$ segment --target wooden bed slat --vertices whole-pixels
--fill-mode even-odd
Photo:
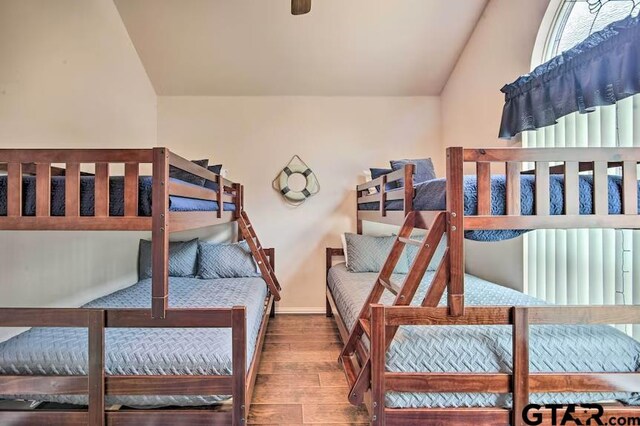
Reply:
[[[415,165],[411,163],[404,166],[404,183],[403,181],[404,189],[404,211],[405,215],[413,210],[413,201],[415,193],[414,185],[414,181]]]
[[[608,215],[608,187],[607,164],[606,162],[594,162],[593,181],[594,211],[596,215]]]
[[[550,177],[549,162],[536,162],[535,167],[535,197],[536,215],[542,216],[546,216],[550,214]]]
[[[168,303],[168,273],[169,251],[169,163],[170,153],[164,148],[153,148],[153,157],[152,208],[152,317],[157,318],[164,318]]]
[[[384,175],[380,178],[382,178],[382,182],[380,186],[379,193],[379,210],[380,214],[382,217],[386,216],[386,200],[387,202],[386,194],[386,190],[387,180],[386,175]]]
[[[84,163],[95,163],[99,162],[122,163],[128,162],[147,163],[152,163],[152,149],[0,149],[0,162],[41,163],[67,163],[71,162]]]
[[[417,325],[511,325],[512,321],[511,308],[507,306],[485,307],[467,307],[464,314],[460,316],[450,316],[447,307],[426,308],[410,306],[389,306],[385,308],[385,318],[387,326]]]
[[[151,217],[112,217],[96,218],[91,216],[75,217],[53,216],[45,217],[32,217],[23,216],[19,217],[0,217],[0,229],[5,230],[76,230],[125,231],[147,231],[151,230]]]
[[[458,316],[464,314],[464,267],[465,263],[464,252],[464,192],[463,188],[464,170],[463,158],[465,150],[461,148],[447,148],[447,160],[446,205],[448,214],[447,237],[450,261],[450,278],[448,288],[448,307],[451,315]]]
[[[523,425],[521,416],[525,407],[528,405],[530,388],[529,383],[529,335],[528,312],[527,307],[514,307],[513,312],[512,343],[513,365],[512,383],[513,405],[512,415],[513,425]]]
[[[72,217],[80,217],[80,163],[66,163],[65,180],[65,216]]]
[[[490,393],[509,393],[513,391],[513,380],[509,373],[411,373],[387,372],[385,376],[388,391],[407,392],[424,392],[428,389],[430,393],[451,392]],[[640,386],[640,373],[530,373],[529,377],[530,393],[570,392],[582,393],[587,392],[636,392]]]
[[[521,196],[520,177],[521,163],[517,162],[506,162],[506,199],[507,215],[520,215],[521,209]]]
[[[626,215],[638,215],[638,180],[637,165],[635,161],[625,161],[623,165],[623,213]]]
[[[233,423],[237,425],[245,425],[247,415],[245,395],[246,383],[246,374],[243,374],[247,371],[246,348],[246,308],[243,306],[234,306],[232,310],[232,371],[235,373],[232,378],[233,415],[232,416]],[[236,373],[241,371],[241,375]]]
[[[125,176],[124,180],[125,192],[125,197],[124,201],[125,207],[125,216],[138,216],[139,194],[139,163],[125,163]]]
[[[94,310],[88,313],[89,320],[88,329],[88,362],[89,366],[88,383],[88,408],[89,424],[99,426],[104,425],[105,419],[105,382],[104,359],[104,339],[105,315],[103,310]]]
[[[491,148],[467,149],[464,150],[464,162],[471,162],[487,161],[496,162],[505,162],[509,161],[530,162],[544,161],[557,162],[586,162],[603,161],[607,162],[626,161],[638,161],[640,158],[640,148],[621,147],[619,148],[594,148],[568,147],[566,148]]]
[[[385,374],[387,391],[408,392],[425,392],[427,389],[432,392],[499,393],[507,393],[511,392],[511,375],[503,373],[408,373],[393,372]]]
[[[7,166],[7,174],[8,172],[7,181],[7,216],[18,217],[22,216],[22,163],[9,163]]]
[[[592,215],[576,215],[555,215],[551,217],[533,215],[513,216],[469,216],[465,218],[465,230],[490,230],[521,229],[525,230],[536,229],[568,229],[591,228],[640,229],[640,221],[637,216],[625,215],[608,215],[604,216]]]
[[[379,420],[373,423],[380,426],[385,424],[384,417],[385,397],[386,389],[385,378],[386,362],[385,364],[386,352],[386,344],[387,340],[384,316],[385,308],[381,305],[372,305],[370,314],[371,320],[371,335],[370,339],[371,343],[371,391],[373,418]]]
[[[574,161],[565,162],[564,181],[564,187],[565,199],[564,201],[565,209],[564,215],[579,215],[579,163]]]
[[[203,375],[182,376],[164,375],[149,376],[145,375],[137,375],[133,376],[108,376],[106,379],[106,395],[113,395],[223,395],[231,395],[232,391],[232,376],[225,375],[217,376],[211,375],[207,376]]]
[[[89,309],[66,308],[0,308],[0,327],[88,327],[88,317]]]
[[[36,216],[43,217],[50,216],[51,186],[51,167],[50,163],[38,163],[36,166]]]
[[[204,327],[213,328],[224,328],[233,326],[229,309],[225,308],[181,308],[179,309],[167,309],[165,318],[159,319],[153,318],[148,309],[109,309],[106,316],[108,327],[125,328],[162,328],[171,327],[194,328]]]
[[[104,217],[109,216],[109,163],[95,163],[95,217]]]
[[[78,395],[87,394],[88,390],[88,381],[87,376],[52,376],[0,375],[0,394],[9,395],[48,395],[52,394],[65,395]]]
[[[477,185],[478,201],[478,214],[483,215],[491,215],[491,163],[487,162],[478,162],[476,165]]]

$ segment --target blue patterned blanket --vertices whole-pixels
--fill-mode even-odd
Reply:
[[[415,185],[414,209],[421,211],[446,210],[446,181],[443,177]],[[493,215],[506,215],[506,179],[504,175],[493,175],[491,181],[491,203]],[[550,175],[550,215],[561,215],[564,209],[564,175]],[[533,215],[535,211],[535,177],[531,175],[522,175],[521,180],[521,215]],[[580,175],[579,182],[579,210],[582,215],[594,214],[593,191],[593,176]],[[466,238],[478,241],[498,241],[516,237],[527,231],[517,230],[479,230],[465,232]],[[618,176],[609,176],[608,185],[608,196],[609,214],[622,214],[622,179]],[[477,215],[477,180],[475,175],[466,175],[464,179],[464,207],[465,215]],[[402,210],[403,200],[392,200],[387,203],[387,210]],[[358,205],[361,210],[375,210],[379,208],[379,203],[366,203]],[[640,213],[640,197],[637,204]],[[640,193],[640,181],[638,185]]]
[[[165,329],[151,328],[141,329],[107,328],[105,335],[105,367],[107,375],[227,375],[232,373],[231,328],[169,328]],[[31,329],[0,344],[0,375],[86,375],[88,370],[87,347],[87,330],[77,328],[47,328],[40,327]],[[242,278],[210,280],[172,277],[170,281],[169,301],[172,308],[194,307],[230,307],[238,305],[247,307],[247,360],[252,359],[264,309],[264,301],[267,295],[266,285],[262,278]],[[173,405],[183,406],[212,404],[229,397],[222,395],[166,396],[135,396],[120,395],[106,397],[106,403],[145,407]],[[88,303],[87,308],[150,308],[151,280],[146,279],[131,286]],[[78,404],[87,404],[87,396],[77,395],[56,396],[0,395],[4,397]]]
[[[399,330],[387,353],[386,364],[387,371],[403,372],[480,373],[510,373],[512,365],[511,326],[402,326]],[[640,370],[640,343],[613,327],[605,325],[541,325],[530,327],[530,372],[635,372]],[[376,273],[349,273],[343,263],[331,268],[327,279],[338,309],[348,328],[353,326],[376,278]],[[389,407],[510,407],[511,394],[467,393],[408,393],[388,392],[385,403]],[[542,301],[513,290],[486,281],[466,273],[465,278],[465,302],[469,305],[542,305]],[[531,402],[539,404],[561,404],[595,402],[615,399],[640,406],[640,396],[636,393],[537,393],[531,395]],[[435,271],[427,271],[412,305],[419,305],[425,295]],[[387,306],[393,303],[393,295],[386,290],[381,302]],[[398,274],[393,276],[393,282],[402,282],[406,275]],[[439,305],[447,305],[445,292]]]
[[[194,199],[174,196],[170,196],[170,211],[218,211],[218,203],[214,201]],[[124,177],[120,176],[110,177],[109,211],[111,216],[124,216]],[[94,216],[94,190],[95,178],[91,176],[82,176],[80,180],[80,216]],[[65,176],[56,176],[51,178],[51,216],[65,216]],[[152,204],[152,176],[140,176],[139,181],[139,201],[138,216],[151,216]],[[36,194],[36,176],[24,176],[23,181],[23,216],[35,216]],[[0,216],[7,216],[7,175],[0,176]],[[235,211],[235,203],[224,203],[224,211]],[[184,184],[189,185],[191,184],[179,181]]]

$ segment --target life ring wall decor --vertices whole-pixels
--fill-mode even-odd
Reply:
[[[307,200],[306,199],[318,193],[320,189],[319,183],[314,173],[298,155],[294,155],[287,165],[281,171],[273,182],[274,189],[280,193],[286,202],[297,207]],[[292,175],[301,175],[305,180],[306,184],[304,188],[300,190],[295,190],[290,187],[289,180]]]

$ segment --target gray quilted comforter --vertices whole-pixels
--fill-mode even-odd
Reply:
[[[505,326],[402,326],[387,353],[387,370],[399,372],[511,372],[511,327]],[[530,334],[531,372],[638,372],[640,365],[640,343],[611,326],[547,326],[531,326]],[[349,328],[353,327],[358,314],[376,278],[376,273],[350,273],[342,263],[330,269],[328,282],[340,313]],[[386,394],[386,406],[391,407],[458,407],[511,406],[511,395],[468,393],[401,393],[391,392]],[[465,278],[465,302],[470,305],[541,305],[542,301],[467,274]],[[621,393],[557,394],[531,394],[531,402],[539,404],[593,402],[616,399],[636,405],[640,404],[640,396],[635,393]],[[420,304],[433,276],[433,272],[428,270],[413,303]],[[381,303],[389,304],[393,302],[393,295],[386,290]],[[402,282],[404,275],[394,275],[394,282]],[[440,303],[445,305],[446,293]]]
[[[231,342],[231,329],[188,329],[184,328],[164,329],[112,329],[106,329],[106,371],[108,375],[227,375],[232,373]],[[87,375],[87,329],[69,328],[33,328],[0,344],[0,374],[13,375]],[[247,351],[248,361],[252,359],[264,309],[264,301],[267,295],[266,285],[262,278],[242,278],[209,280],[171,277],[169,297],[171,307],[231,307],[235,305],[247,306]],[[86,308],[146,308],[150,307],[151,279],[146,279],[124,289],[88,303]],[[139,407],[174,405],[186,406],[211,404],[230,397],[222,395],[207,396],[110,396],[106,398],[107,404],[118,404]],[[7,397],[79,404],[87,404],[86,396],[46,396],[12,395]]]

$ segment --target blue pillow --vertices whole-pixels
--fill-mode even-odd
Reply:
[[[370,168],[371,178],[374,179],[392,172],[393,171],[392,169],[376,168]],[[397,188],[397,181],[393,181],[395,182],[388,183],[386,184],[385,188],[388,192],[388,190],[392,190]],[[381,187],[377,184],[376,189],[379,193]]]
[[[391,250],[396,237],[394,236],[384,236],[380,237],[376,236],[364,235],[345,233],[347,268],[350,272],[379,272],[384,264]],[[394,273],[406,274],[408,270],[407,256],[402,255],[394,269]]]
[[[218,191],[218,185],[215,181],[206,180],[205,185],[204,183],[205,188],[212,189],[210,190]],[[219,175],[220,175],[222,167],[222,164],[218,164],[216,165],[212,165],[207,167],[208,170]]]
[[[205,178],[195,175],[183,170],[173,166],[170,166],[169,175],[172,178],[180,180],[199,186],[203,186],[205,183]],[[197,165],[201,167],[207,167],[208,163],[208,158],[203,160],[193,160],[192,162]]]
[[[197,273],[200,278],[207,279],[229,278],[250,277],[260,277],[261,273],[259,271],[246,241],[235,243],[219,244],[199,242],[198,271]]]
[[[394,171],[398,170],[403,169],[405,165],[410,164],[415,164],[414,177],[414,184],[425,182],[436,178],[436,176],[433,164],[431,158],[421,159],[410,160],[406,159],[400,160],[394,160],[390,161],[390,165]]]
[[[178,277],[194,277],[196,274],[198,246],[198,239],[182,242],[169,242],[169,276]],[[151,278],[152,274],[152,245],[151,241],[145,240],[140,240],[139,249],[139,280]]]

